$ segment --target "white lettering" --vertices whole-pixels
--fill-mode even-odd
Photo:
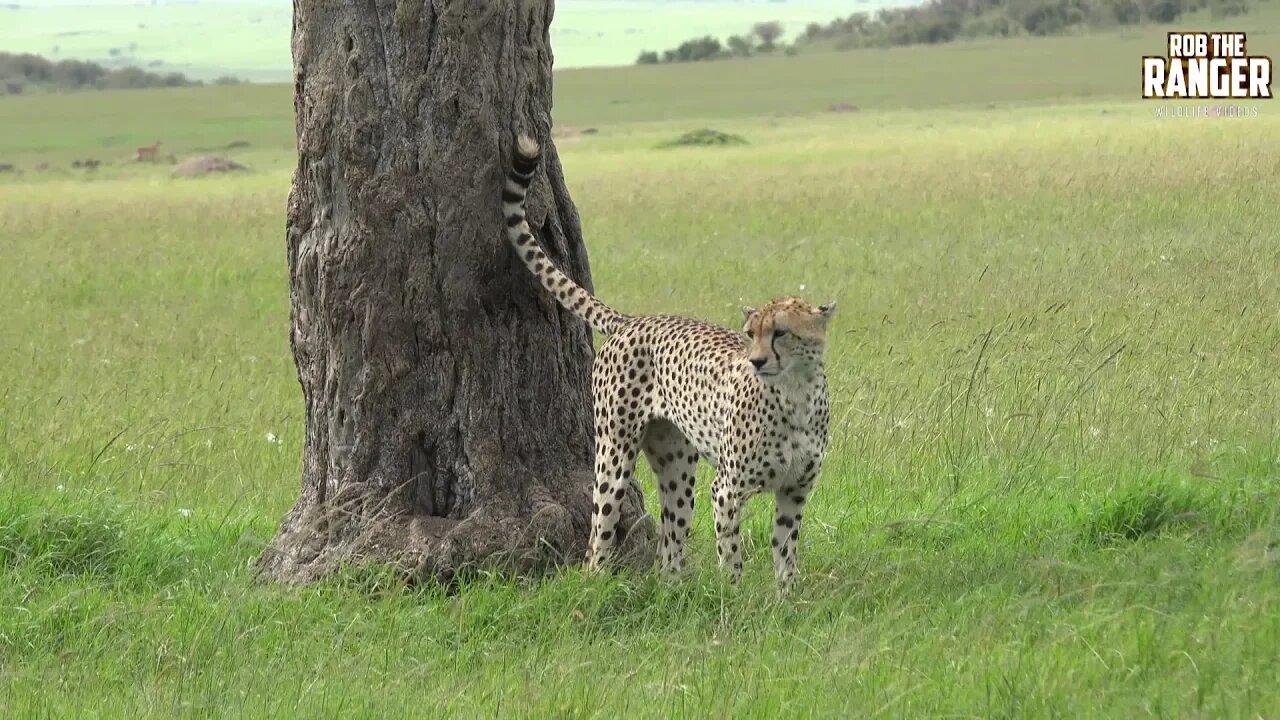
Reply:
[[[1166,59],[1155,57],[1148,57],[1143,59],[1143,98],[1160,98],[1164,96],[1165,67],[1167,63]]]
[[[1258,98],[1271,98],[1272,67],[1271,60],[1265,57],[1249,58],[1250,64],[1250,74],[1249,97]]]

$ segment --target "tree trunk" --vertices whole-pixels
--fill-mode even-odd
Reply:
[[[589,328],[542,293],[505,241],[500,196],[516,131],[530,131],[546,149],[529,198],[529,219],[545,248],[569,275],[590,288],[587,255],[550,132],[552,57],[549,40],[553,0],[371,0],[360,3],[294,0],[293,40],[298,163],[288,204],[287,238],[291,293],[291,341],[306,406],[301,495],[257,565],[260,577],[288,582],[314,581],[345,565],[389,564],[411,578],[447,579],[468,568],[488,567],[530,576],[584,558],[590,525],[593,451],[589,370],[593,355]],[[651,563],[654,528],[635,487],[626,503],[629,558],[637,567]]]

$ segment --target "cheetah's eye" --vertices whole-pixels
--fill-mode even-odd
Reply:
[[[788,331],[784,329],[775,329],[773,333],[773,338],[780,338],[786,335]]]

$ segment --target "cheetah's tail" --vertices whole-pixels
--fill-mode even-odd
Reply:
[[[625,317],[602,302],[566,275],[549,259],[530,229],[526,217],[526,195],[540,158],[540,147],[529,135],[520,135],[517,141],[510,172],[507,177],[502,195],[508,238],[513,248],[540,283],[563,307],[583,319],[596,331],[606,335],[612,333],[625,321]]]

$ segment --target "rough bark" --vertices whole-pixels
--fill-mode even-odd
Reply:
[[[294,0],[293,46],[298,163],[288,204],[287,239],[291,292],[291,341],[306,407],[301,496],[258,563],[260,577],[289,582],[312,582],[347,564],[387,563],[414,578],[449,578],[468,568],[487,567],[534,575],[583,558],[590,527],[593,446],[589,370],[593,354],[589,328],[544,296],[505,242],[499,194],[516,130],[532,132],[546,150],[529,199],[530,222],[548,251],[569,275],[590,288],[587,254],[551,136],[552,57],[549,40],[553,0],[371,0],[356,2]],[[630,562],[643,567],[652,559],[653,525],[634,490],[625,507]]]

